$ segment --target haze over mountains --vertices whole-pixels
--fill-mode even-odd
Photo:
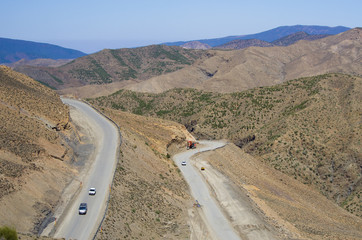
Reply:
[[[209,45],[210,47],[214,47],[222,45],[226,43],[234,40],[257,39],[268,42],[272,42],[276,40],[298,32],[304,32],[308,34],[315,35],[323,34],[334,35],[346,31],[351,29],[349,28],[341,26],[334,27],[318,26],[298,25],[293,26],[283,26],[279,27],[259,33],[245,35],[224,37],[220,38],[209,39],[195,40],[190,41],[168,42],[163,44],[167,45],[176,46],[180,46],[189,42],[196,41],[205,44]]]
[[[80,51],[62,47],[51,44],[20,40],[11,39],[5,38],[0,38],[0,63],[11,63],[16,62],[22,59],[29,60],[41,58],[56,59],[72,59],[87,55]]]
[[[221,38],[190,41],[181,42],[165,43],[165,45],[182,46],[186,48],[201,49],[206,49],[216,47],[225,48],[224,44],[236,40],[256,39],[270,43],[279,39],[298,32],[303,32],[308,35],[334,35],[349,30],[350,28],[340,26],[336,27],[315,26],[297,25],[295,26],[286,26],[280,27],[259,33],[239,36],[233,36]],[[7,64],[16,62],[20,60],[31,60],[40,58],[43,59],[51,59],[55,60],[60,59],[72,59],[87,55],[83,52],[51,44],[4,38],[0,38],[0,63]],[[298,40],[302,39],[300,35]]]
[[[151,92],[160,92],[177,87],[195,88],[210,91],[225,92],[240,91],[256,87],[272,85],[296,78],[331,72],[338,72],[361,75],[362,71],[359,58],[360,54],[362,29],[356,28],[340,34],[326,37],[312,41],[299,41],[294,44],[284,47],[277,46],[271,47],[251,47],[244,49],[231,51],[219,50],[202,50],[186,49],[174,46],[156,45],[131,49],[104,50],[97,53],[82,57],[59,67],[16,66],[15,70],[24,73],[49,86],[58,89],[82,92],[81,88],[87,86],[87,91],[90,95],[95,94],[91,89],[94,84],[106,84],[136,91]],[[101,94],[98,88],[97,94]]]

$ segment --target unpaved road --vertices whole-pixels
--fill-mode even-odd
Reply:
[[[275,239],[274,235],[268,229],[265,224],[250,208],[250,204],[241,198],[239,193],[232,189],[231,185],[225,177],[214,169],[204,161],[198,160],[193,157],[202,152],[209,151],[218,148],[223,147],[226,143],[222,141],[201,141],[197,148],[180,153],[174,156],[174,161],[180,168],[182,173],[190,187],[192,196],[202,205],[197,210],[204,227],[195,227],[191,226],[191,230],[192,234],[191,239],[202,239],[206,237],[209,239],[223,239],[227,240],[238,239]],[[186,161],[188,165],[182,166],[181,161]],[[205,171],[200,170],[201,165],[206,167]]]
[[[82,172],[83,177],[79,177],[82,181],[80,191],[74,200],[70,203],[58,224],[55,233],[53,237],[71,239],[91,239],[94,235],[104,214],[112,180],[117,162],[117,154],[120,141],[119,131],[116,126],[85,103],[79,101],[68,99],[62,99],[63,102],[71,106],[71,114],[73,121],[87,125],[88,131],[90,131],[97,145],[95,147],[94,159],[88,159],[89,167],[85,167],[85,172]],[[81,202],[88,203],[88,211],[86,215],[78,215],[78,208]],[[90,187],[95,187],[98,193],[94,196],[89,196],[88,191]],[[72,113],[74,111],[78,112],[73,116]]]

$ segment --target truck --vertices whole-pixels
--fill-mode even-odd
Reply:
[[[193,149],[196,148],[196,142],[194,142],[190,140],[188,141],[187,142],[187,147],[185,148],[189,149]]]

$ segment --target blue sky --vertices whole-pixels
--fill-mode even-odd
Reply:
[[[257,0],[224,0],[220,1],[208,0],[185,0],[181,1],[167,0],[38,0],[1,0],[2,6],[0,17],[0,37],[50,43],[91,53],[107,48],[116,48],[133,47],[172,41],[194,40],[257,33],[281,26],[298,25],[345,26],[350,28],[362,27],[362,0]]]

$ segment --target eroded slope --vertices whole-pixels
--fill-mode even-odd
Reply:
[[[329,74],[314,77],[298,79],[279,85],[228,94],[221,94],[199,91],[192,89],[177,89],[160,94],[146,94],[127,91],[120,91],[109,96],[90,100],[94,104],[132,112],[140,115],[153,116],[176,121],[185,125],[194,134],[200,138],[219,139],[225,138],[231,140],[246,151],[254,156],[259,156],[272,167],[293,177],[306,184],[314,186],[326,196],[356,215],[361,217],[361,210],[359,206],[361,188],[359,166],[361,166],[361,130],[360,126],[362,86],[362,78],[339,74]]]
[[[42,221],[51,212],[52,208],[57,202],[63,187],[71,176],[71,170],[67,168],[65,162],[70,160],[72,150],[68,147],[61,137],[65,128],[69,128],[69,110],[61,101],[58,95],[53,91],[24,75],[13,71],[9,67],[0,66],[0,186],[0,225],[14,226],[18,231],[26,233],[30,232],[36,233],[40,230]]]

